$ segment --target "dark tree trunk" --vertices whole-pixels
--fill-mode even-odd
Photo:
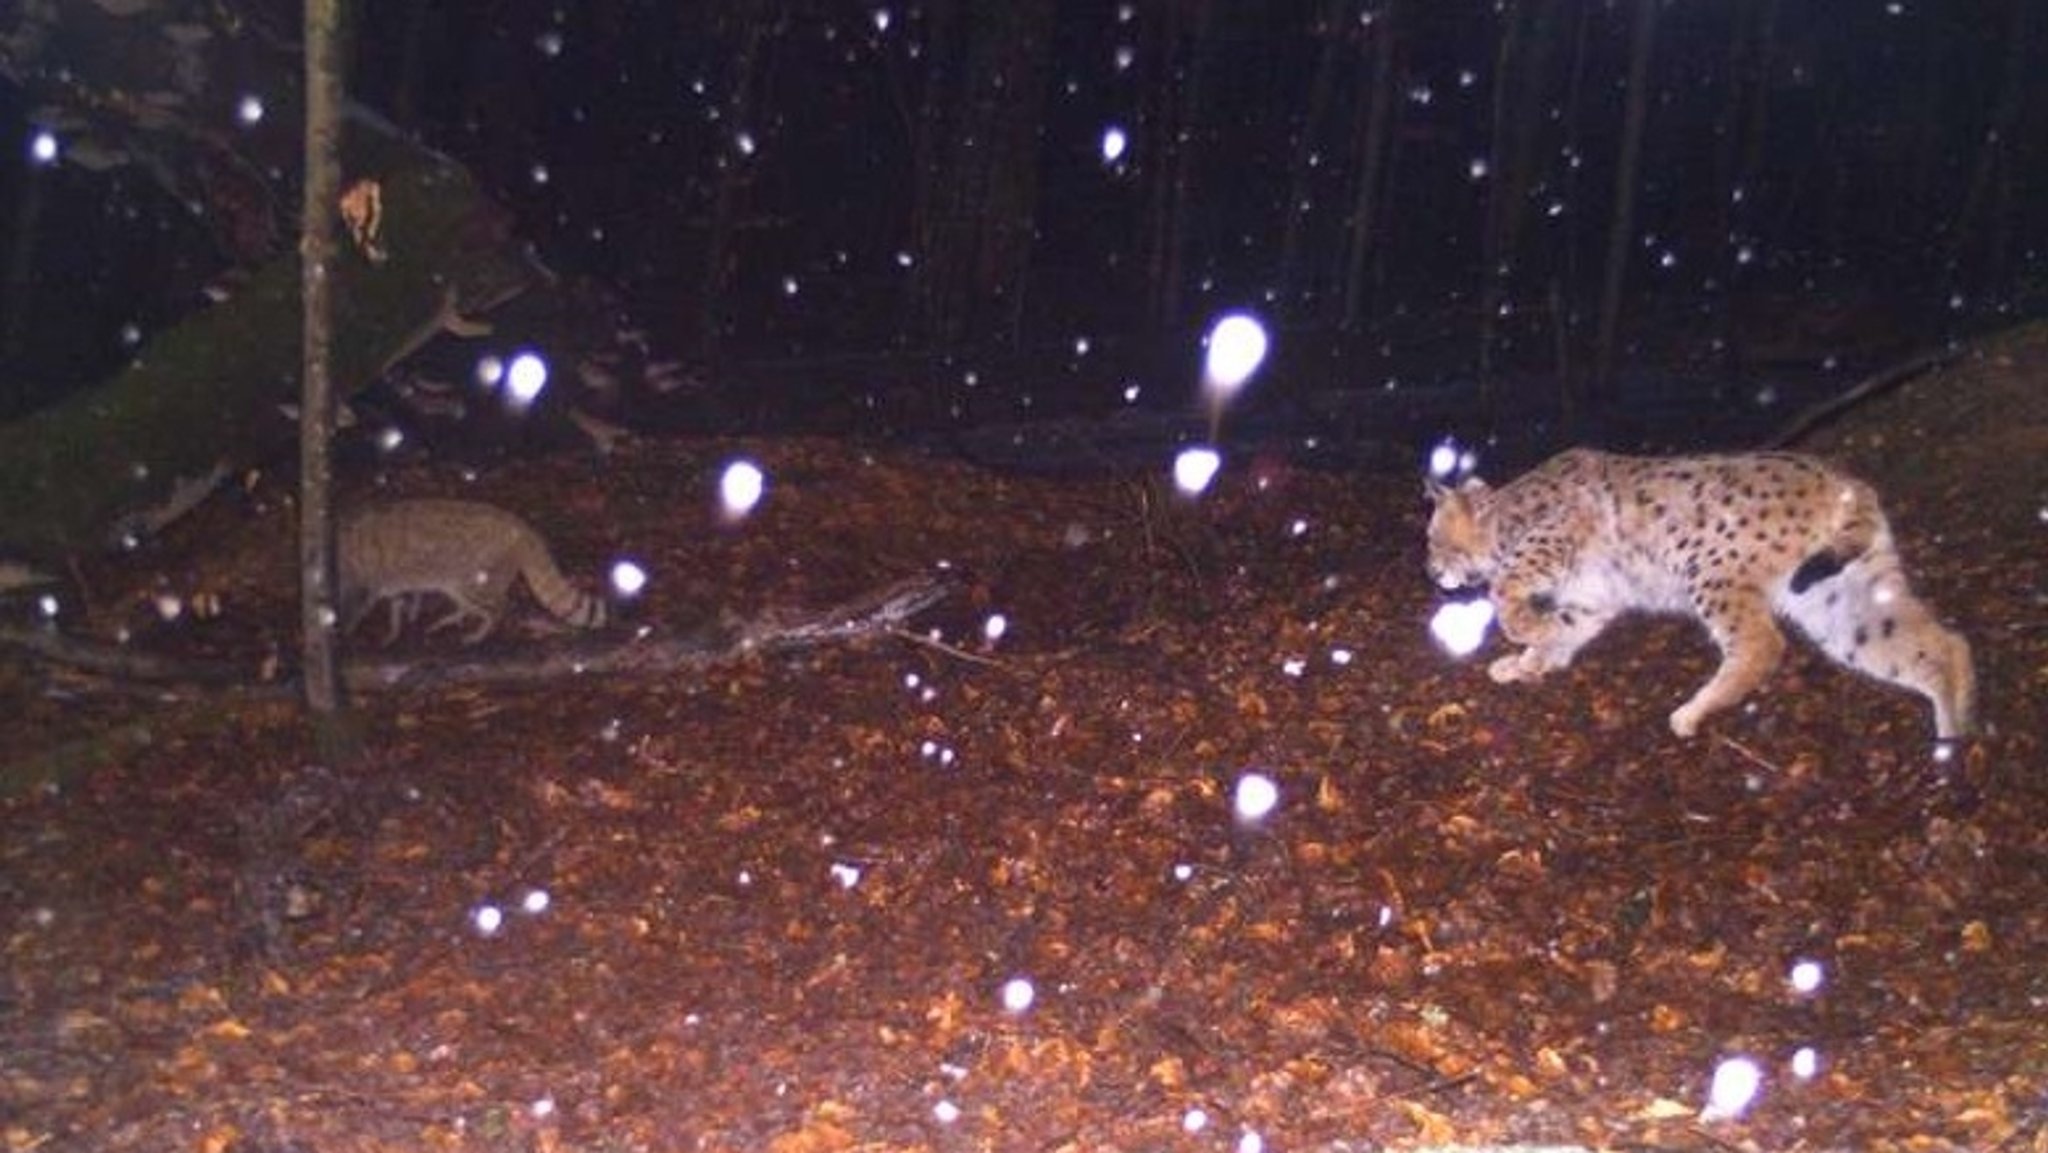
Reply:
[[[1323,280],[1321,262],[1310,260],[1311,270],[1304,273],[1302,253],[1316,195],[1317,157],[1346,44],[1345,14],[1351,5],[1345,0],[1325,0],[1318,12],[1312,32],[1318,42],[1317,63],[1310,83],[1304,115],[1295,128],[1291,149],[1288,196],[1284,205],[1279,275],[1282,307],[1305,321],[1321,309],[1312,303],[1318,286]]]
[[[1355,150],[1354,168],[1358,173],[1350,215],[1344,267],[1341,328],[1353,332],[1363,325],[1376,254],[1376,238],[1381,193],[1393,143],[1392,121],[1395,86],[1395,47],[1397,0],[1387,0],[1373,19],[1367,45],[1369,82],[1358,90],[1368,103],[1365,115],[1356,119],[1362,124],[1362,135]]]
[[[1633,249],[1634,213],[1644,129],[1649,101],[1649,74],[1654,42],[1657,11],[1661,0],[1637,0],[1630,54],[1627,97],[1620,151],[1615,170],[1613,204],[1605,258],[1594,380],[1596,395],[1610,388],[1615,364],[1621,301],[1627,265]]]
[[[932,13],[934,67],[929,74],[919,133],[912,312],[919,332],[943,346],[985,341],[1019,341],[1037,217],[1039,135],[1053,16],[1052,0],[1021,0],[975,12],[970,20],[947,6]]]
[[[734,235],[743,199],[753,176],[754,162],[750,150],[742,147],[743,134],[755,132],[755,88],[763,47],[778,20],[773,0],[748,0],[733,6],[728,15],[732,23],[725,33],[735,41],[724,109],[724,125],[729,138],[715,156],[716,171],[705,244],[699,354],[705,364],[715,365],[729,322],[734,270]]]
[[[1154,63],[1146,84],[1148,110],[1145,139],[1155,154],[1148,168],[1148,192],[1145,230],[1147,282],[1151,293],[1148,314],[1155,327],[1169,330],[1180,318],[1195,159],[1200,149],[1205,63],[1213,0],[1163,4],[1164,17],[1152,27],[1154,49],[1145,56]]]

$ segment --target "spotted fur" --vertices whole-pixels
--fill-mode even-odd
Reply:
[[[1733,706],[1762,684],[1780,661],[1786,642],[1775,620],[1788,620],[1838,663],[1929,698],[1940,739],[1968,736],[1974,725],[1975,681],[1970,646],[1911,592],[1889,527],[1872,488],[1815,458],[1789,453],[1648,458],[1574,448],[1497,490],[1474,478],[1454,488],[1432,481],[1427,570],[1446,590],[1486,584],[1503,634],[1522,649],[1494,661],[1488,671],[1496,682],[1531,680],[1569,665],[1577,651],[1625,611],[1687,614],[1703,623],[1723,656],[1716,674],[1668,718],[1675,734],[1690,738],[1708,716]]]

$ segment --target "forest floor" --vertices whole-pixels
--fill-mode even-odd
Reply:
[[[1154,1150],[1547,1148],[2048,1151],[2048,387],[2048,329],[2010,333],[1838,421],[1812,442],[1878,482],[1920,589],[1975,642],[1989,731],[1948,758],[1934,756],[1925,703],[1834,669],[1802,644],[1754,700],[1680,742],[1664,719],[1713,666],[1705,637],[1684,621],[1627,621],[1541,686],[1499,686],[1431,642],[1417,477],[1318,474],[1272,459],[1230,469],[1200,502],[1174,498],[1154,479],[1021,479],[929,457],[835,441],[636,441],[602,462],[566,455],[465,479],[425,463],[391,470],[388,492],[487,498],[528,515],[585,588],[618,556],[654,577],[613,640],[813,611],[906,577],[944,572],[954,592],[907,632],[736,658],[690,672],[366,693],[356,704],[366,756],[323,766],[288,695],[123,686],[10,656],[0,664],[0,762],[49,781],[0,799],[0,1149],[264,1153],[309,1150]],[[293,651],[289,511],[258,494],[204,509],[156,550],[87,575],[134,650],[246,660]],[[722,525],[710,499],[720,465],[742,454],[762,464],[771,487],[750,519]],[[1739,1117],[1702,1117],[1718,1063],[1753,1060],[1762,1092]],[[1277,809],[1255,822],[1232,815],[1239,781],[1256,772],[1278,785]],[[510,624],[470,656],[509,659],[559,641]],[[220,609],[141,626],[142,605],[208,606]],[[406,638],[397,656],[444,654],[452,640]]]

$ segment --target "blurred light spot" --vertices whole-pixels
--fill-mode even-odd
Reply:
[[[1184,863],[1179,863],[1172,866],[1171,875],[1175,881],[1184,883],[1190,880],[1194,874],[1194,866]]]
[[[532,183],[536,185],[545,185],[549,183],[550,175],[548,168],[544,164],[536,163],[530,169],[529,175]]]
[[[1488,598],[1477,598],[1461,602],[1447,602],[1437,609],[1430,622],[1431,635],[1441,648],[1454,657],[1465,657],[1475,652],[1483,645],[1494,618],[1494,607]]]
[[[625,597],[633,597],[639,595],[645,588],[650,578],[648,572],[636,562],[629,560],[618,560],[611,566],[608,577],[611,588],[618,594]]]
[[[1112,125],[1103,130],[1100,147],[1102,159],[1107,163],[1116,163],[1124,156],[1128,143],[1128,139],[1125,130],[1120,127]]]
[[[1181,1122],[1183,1131],[1189,1134],[1198,1134],[1207,1128],[1209,1121],[1206,1111],[1198,1107],[1191,1107],[1184,1114]]]
[[[858,884],[862,875],[861,871],[857,866],[836,862],[830,866],[829,871],[831,877],[841,888],[850,890]]]
[[[753,156],[757,150],[757,144],[753,135],[746,131],[741,131],[735,134],[734,142],[737,149],[743,156]]]
[[[51,165],[56,162],[60,154],[60,149],[57,137],[49,130],[39,130],[31,135],[29,146],[29,156],[33,164],[41,166]]]
[[[1264,1153],[1264,1145],[1262,1136],[1255,1131],[1247,1130],[1240,1137],[1236,1146],[1236,1153]]]
[[[1753,1104],[1761,1086],[1762,1076],[1759,1066],[1750,1058],[1737,1056],[1725,1059],[1715,1068],[1710,1084],[1707,1103],[1700,1115],[1702,1121],[1730,1120],[1739,1117]]]
[[[1819,962],[1811,960],[1800,960],[1792,966],[1788,980],[1793,991],[1802,995],[1808,995],[1818,991],[1824,980],[1824,968]]]
[[[892,12],[887,8],[877,8],[871,14],[871,19],[875,30],[879,33],[884,33],[888,31],[893,19]]]
[[[396,426],[387,426],[378,432],[375,438],[376,448],[385,453],[394,452],[404,444],[405,438],[404,432]]]
[[[745,458],[730,462],[722,474],[719,485],[720,502],[725,516],[733,520],[747,516],[757,507],[765,492],[765,475],[757,465]]]
[[[1475,157],[1468,162],[1468,177],[1474,181],[1485,179],[1490,173],[1490,163],[1485,157]]]
[[[560,56],[565,46],[564,36],[559,29],[548,29],[536,36],[534,43],[537,50],[545,57],[556,58]]]
[[[1269,343],[1263,324],[1249,314],[1235,313],[1223,317],[1212,328],[1208,336],[1205,378],[1210,388],[1226,393],[1235,391],[1255,372],[1267,354]]]
[[[948,1125],[956,1123],[962,1114],[958,1106],[949,1100],[942,1099],[933,1105],[933,1117],[939,1124]]]
[[[1353,661],[1354,657],[1352,650],[1342,647],[1331,649],[1330,656],[1331,663],[1341,667],[1347,666]]]
[[[1794,1076],[1802,1080],[1808,1080],[1818,1074],[1820,1061],[1817,1051],[1809,1045],[1798,1049],[1794,1052],[1790,1064]]]
[[[1281,667],[1284,675],[1295,678],[1303,676],[1306,671],[1306,661],[1297,657],[1283,659]]]
[[[1173,474],[1176,487],[1184,494],[1192,496],[1204,492],[1213,480],[1221,465],[1221,456],[1215,449],[1204,446],[1194,446],[1184,449],[1176,455],[1173,466]]]
[[[1276,807],[1279,799],[1279,791],[1275,782],[1263,774],[1252,772],[1240,776],[1234,791],[1234,810],[1239,820],[1250,822],[1262,820]]]
[[[154,610],[160,619],[167,622],[175,621],[183,615],[184,607],[182,599],[174,594],[164,593],[155,596],[152,600]]]
[[[495,935],[503,926],[503,913],[497,906],[490,904],[479,905],[472,913],[471,920],[476,931],[485,936]]]
[[[122,325],[119,335],[120,341],[124,347],[133,348],[142,341],[142,331],[137,324],[130,322]]]
[[[984,621],[982,630],[985,640],[992,644],[999,641],[1007,631],[1007,617],[1001,613],[991,613]]]
[[[785,296],[789,297],[793,297],[797,295],[799,291],[799,283],[795,277],[785,277],[782,282],[782,289]]]
[[[533,1101],[529,1108],[530,1115],[536,1119],[545,1119],[550,1117],[555,1113],[556,1107],[555,1100],[550,1096],[543,1096]]]
[[[264,119],[265,107],[261,99],[253,94],[248,94],[241,97],[237,103],[236,114],[237,119],[244,127],[252,127],[260,123]]]
[[[540,355],[530,352],[522,352],[514,357],[506,371],[505,378],[508,400],[514,404],[523,407],[532,403],[546,387],[549,375],[547,363]]]
[[[55,619],[61,611],[61,603],[55,595],[46,593],[38,597],[36,603],[39,614],[46,619]]]
[[[1073,345],[1073,351],[1078,356],[1085,356],[1092,350],[1092,344],[1089,338],[1084,336],[1075,338]]]
[[[1001,1001],[1005,1010],[1014,1014],[1023,1012],[1029,1009],[1035,999],[1035,989],[1031,981],[1024,977],[1016,977],[1006,981],[1001,990]]]
[[[496,354],[486,354],[477,360],[473,374],[476,383],[486,389],[495,389],[503,380],[505,373],[505,362]]]
[[[550,894],[544,889],[537,887],[528,889],[521,899],[521,910],[529,915],[537,915],[546,911],[551,903]]]

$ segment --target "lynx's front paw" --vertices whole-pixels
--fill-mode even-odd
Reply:
[[[1689,703],[1674,711],[1669,718],[1670,729],[1680,738],[1689,739],[1695,736],[1704,717],[1705,711]]]
[[[1536,649],[1525,649],[1519,652],[1498,658],[1489,665],[1488,674],[1495,683],[1508,683],[1538,679],[1550,669],[1540,658]]]

